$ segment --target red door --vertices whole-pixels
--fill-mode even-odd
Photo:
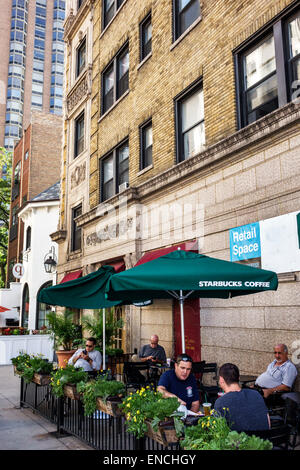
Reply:
[[[184,303],[184,317],[185,339],[185,352],[191,356],[194,361],[201,361],[201,348],[200,325],[200,299],[187,299]],[[174,301],[174,328],[175,350],[175,356],[182,353],[181,334],[180,311],[179,301]]]

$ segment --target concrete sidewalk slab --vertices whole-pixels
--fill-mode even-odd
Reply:
[[[28,408],[19,408],[20,379],[13,374],[13,365],[7,366],[0,366],[0,450],[94,450],[73,436],[69,436],[58,438],[49,433],[56,432],[56,426],[37,414]]]

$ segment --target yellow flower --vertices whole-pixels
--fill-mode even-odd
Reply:
[[[137,414],[140,414],[140,412],[141,411],[137,410]]]
[[[130,403],[129,403],[125,406],[130,407]]]
[[[136,417],[133,418],[134,422],[138,421],[137,420]]]
[[[57,385],[61,384],[60,383],[60,380],[57,380]]]

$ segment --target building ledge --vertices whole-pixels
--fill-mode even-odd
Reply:
[[[78,227],[82,227],[87,225],[92,222],[108,214],[109,210],[117,208],[122,206],[122,204],[128,204],[134,202],[138,202],[137,193],[135,188],[129,188],[101,203],[89,211],[76,218],[76,223]]]
[[[65,241],[67,237],[67,231],[65,230],[59,230],[55,232],[54,232],[51,234],[50,235],[51,240],[59,244]]]
[[[87,14],[89,10],[92,10],[95,0],[83,0],[83,1],[80,7],[77,11],[75,15],[74,15],[73,11],[74,11],[71,7],[70,12],[64,23],[64,39],[66,42],[70,40],[74,33],[77,29],[83,19]]]
[[[283,282],[292,282],[297,280],[297,276],[295,272],[290,272],[292,273],[279,273],[278,276],[278,282],[282,283]]]

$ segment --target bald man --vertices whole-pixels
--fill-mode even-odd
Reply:
[[[274,347],[274,352],[275,358],[268,366],[266,371],[259,376],[256,380],[255,385],[257,385],[264,389],[264,397],[267,398],[271,395],[280,392],[289,392],[292,388],[292,387],[297,375],[297,370],[295,366],[288,358],[288,347],[284,344],[279,344]]]
[[[158,344],[159,342],[159,337],[156,335],[152,335],[150,339],[150,344],[144,345],[141,349],[139,353],[139,357],[142,362],[146,362],[150,365],[153,365],[157,363],[166,363],[166,354],[164,348]]]

